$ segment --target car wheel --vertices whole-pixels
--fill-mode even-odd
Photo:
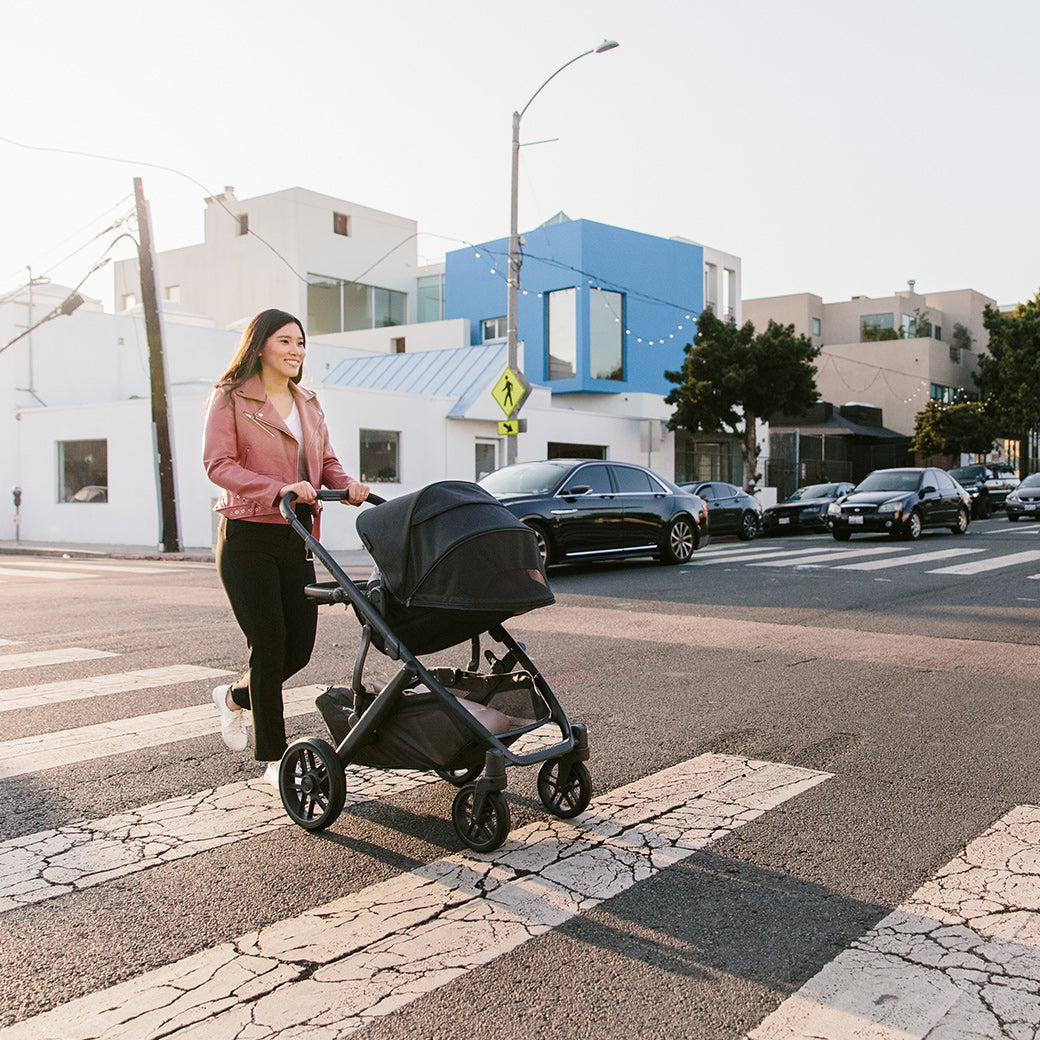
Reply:
[[[528,526],[534,531],[539,554],[542,560],[543,568],[547,568],[553,561],[553,555],[548,534],[544,528],[539,524],[535,523],[529,523]]]
[[[738,538],[742,540],[752,540],[757,536],[759,529],[759,521],[757,516],[751,511],[747,511],[742,514],[738,531]]]
[[[969,522],[969,517],[966,509],[962,507],[958,511],[957,522],[951,526],[951,531],[955,534],[964,534],[968,528]]]
[[[847,530],[835,530],[832,530],[833,537],[836,541],[843,542],[849,541],[851,537],[851,532]]]
[[[915,541],[919,539],[922,531],[922,520],[920,512],[916,509],[913,509],[906,523],[904,531],[905,537],[910,540]]]
[[[668,526],[661,555],[662,562],[672,566],[688,562],[697,548],[697,538],[692,521],[686,516],[681,516],[674,519]]]

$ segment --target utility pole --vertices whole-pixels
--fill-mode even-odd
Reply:
[[[164,552],[180,552],[172,449],[167,402],[167,381],[162,339],[162,332],[156,285],[156,266],[148,203],[144,196],[142,178],[134,178],[134,184],[139,232],[138,251],[141,289],[149,356],[149,367],[151,390],[151,412],[159,482],[161,529],[161,544]]]

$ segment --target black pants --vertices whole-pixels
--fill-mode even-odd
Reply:
[[[255,759],[273,762],[281,757],[286,748],[282,693],[283,682],[308,664],[315,640],[317,620],[317,602],[306,597],[303,588],[316,580],[313,563],[307,558],[305,543],[289,526],[221,518],[216,551],[217,570],[239,626],[246,637],[250,653],[248,671],[231,686],[231,698],[238,706],[252,710]],[[310,509],[300,519],[310,527]]]

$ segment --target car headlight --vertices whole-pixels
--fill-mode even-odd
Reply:
[[[827,516],[841,516],[841,505],[837,502],[833,502],[827,509]]]
[[[903,504],[901,499],[895,499],[881,504],[878,509],[878,513],[900,513]]]
[[[1020,499],[1016,492],[1012,492],[1007,496],[1006,501],[1015,504],[1019,504],[1021,500]]]

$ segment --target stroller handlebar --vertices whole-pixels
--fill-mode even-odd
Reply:
[[[294,506],[298,497],[294,492],[287,492],[280,501],[280,511],[283,517],[287,522],[291,523],[295,517]],[[319,501],[340,501],[349,493],[347,489],[321,489],[316,492]],[[365,501],[373,505],[383,505],[386,500],[371,491]]]

